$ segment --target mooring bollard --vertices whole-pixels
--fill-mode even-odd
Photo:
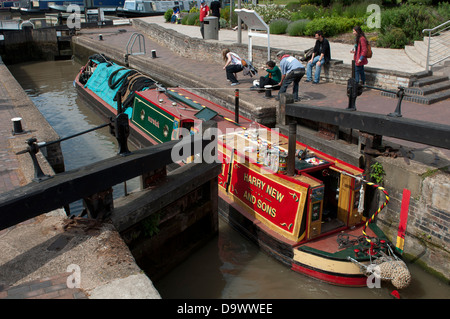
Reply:
[[[13,129],[12,133],[13,135],[25,133],[24,132],[22,128],[21,122],[22,118],[20,117],[16,117],[11,119],[12,123],[13,121]]]
[[[272,98],[272,93],[271,95],[272,89],[272,85],[266,85],[265,87],[264,85],[265,91],[265,98]]]

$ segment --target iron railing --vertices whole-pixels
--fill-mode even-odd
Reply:
[[[450,20],[434,28],[430,29],[425,29],[421,32],[428,35],[427,42],[427,53],[426,70],[429,71],[432,66],[450,58],[450,52],[449,48],[450,38]]]

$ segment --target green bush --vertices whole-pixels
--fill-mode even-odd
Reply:
[[[305,34],[309,36],[313,36],[317,30],[322,30],[325,37],[331,37],[343,33],[350,32],[355,25],[361,25],[365,22],[363,18],[343,18],[333,17],[331,18],[323,18],[315,19],[308,23],[306,27]]]
[[[164,18],[166,22],[170,22],[171,20],[171,18],[173,14],[173,9],[168,9],[164,14]]]
[[[448,2],[442,2],[440,3],[439,3],[436,9],[437,14],[440,20],[444,22],[450,20],[450,3]]]
[[[270,23],[269,28],[270,34],[285,34],[286,32],[286,30],[289,24],[289,21],[285,19],[276,19],[278,20],[274,20]]]
[[[192,12],[187,15],[188,19],[187,17],[186,24],[189,25],[199,25],[199,12]]]
[[[298,20],[291,22],[288,26],[285,32],[291,36],[301,36],[305,35],[306,27],[310,21],[311,20],[303,19],[302,20]]]
[[[299,11],[301,7],[301,6],[300,2],[296,1],[298,2],[290,2],[287,4],[286,4],[285,8],[290,11]]]
[[[425,6],[409,5],[382,11],[380,33],[378,45],[385,47],[393,47],[400,48],[402,43],[405,45],[413,43],[413,41],[422,39],[424,35],[423,36],[422,29],[433,28],[444,21],[441,21],[433,8]],[[395,36],[400,36],[400,39],[396,39]],[[394,32],[396,34],[389,34]]]
[[[382,47],[386,47],[391,48],[398,49],[402,48],[409,43],[409,41],[405,33],[402,29],[398,28],[391,28],[393,29],[386,30],[385,33],[379,35],[377,42],[377,46]]]
[[[321,17],[323,14],[323,10],[320,8],[313,5],[302,5],[299,11],[295,12],[292,13],[291,20],[294,21],[304,19],[314,20],[313,19]]]

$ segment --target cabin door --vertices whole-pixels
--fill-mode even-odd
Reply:
[[[355,183],[355,179],[349,176],[341,174],[340,190],[339,194],[338,211],[338,218],[342,221],[348,226],[352,226],[361,222],[362,216],[358,211],[359,195],[361,184],[359,183]]]
[[[317,237],[321,232],[322,219],[323,201],[324,187],[322,186],[317,188],[310,190],[309,196],[310,202],[308,214],[308,222],[309,226],[308,233],[308,240]]]

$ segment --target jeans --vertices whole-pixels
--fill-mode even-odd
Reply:
[[[200,23],[200,30],[203,40],[204,38],[204,23],[202,20]]]
[[[355,66],[355,79],[357,83],[359,83],[361,79],[362,84],[365,84],[365,76],[364,65],[360,65],[362,66]]]
[[[320,67],[317,63],[321,57],[319,56],[314,57],[314,58],[312,63],[308,62],[307,67],[307,81],[311,81],[312,79],[312,70],[313,66],[316,66],[316,69],[314,77],[314,82],[316,82],[318,83],[320,79],[321,68],[324,63],[323,59],[320,64]]]
[[[300,68],[294,70],[287,74],[281,86],[280,90],[278,94],[278,98],[280,98],[280,94],[285,93],[289,85],[293,82],[293,94],[294,100],[298,100],[299,83],[301,79],[304,75],[305,74],[305,70],[304,68]]]
[[[226,73],[227,79],[231,81],[233,83],[237,83],[238,81],[235,76],[234,74],[242,71],[243,69],[242,65],[232,64],[231,64],[226,67]]]

